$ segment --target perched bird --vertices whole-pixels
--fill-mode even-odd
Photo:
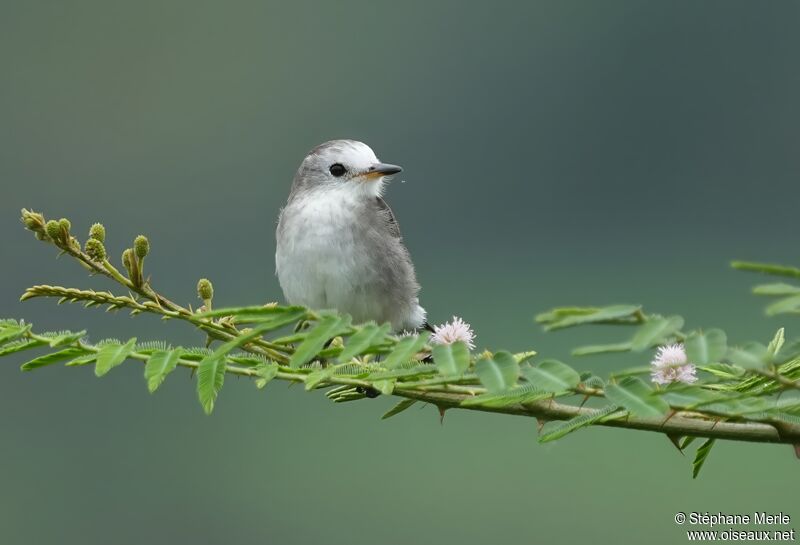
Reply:
[[[380,162],[371,148],[363,143],[351,140],[333,140],[317,146],[306,156],[295,175],[288,200],[280,215],[277,230],[276,272],[287,302],[317,309],[334,309],[351,315],[355,322],[374,321],[378,323],[390,322],[395,331],[412,330],[427,326],[425,310],[419,305],[418,294],[420,288],[409,253],[402,240],[398,224],[391,210],[381,195],[387,177],[402,171],[401,167]]]

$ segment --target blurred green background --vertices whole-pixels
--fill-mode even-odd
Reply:
[[[387,192],[418,268],[424,304],[436,324],[458,313],[474,325],[482,348],[535,349],[602,374],[634,360],[568,358],[570,346],[620,338],[620,330],[542,333],[531,317],[553,305],[638,302],[657,312],[684,314],[689,327],[724,327],[733,340],[768,339],[780,324],[796,335],[800,320],[762,318],[762,303],[747,293],[757,278],[727,269],[731,257],[796,263],[800,119],[800,4],[790,1],[420,2],[3,1],[0,5],[0,263],[0,316],[24,318],[42,329],[88,328],[94,338],[135,335],[187,344],[203,342],[190,328],[145,316],[134,319],[40,301],[18,304],[19,294],[32,283],[110,287],[33,239],[17,221],[22,206],[69,218],[80,234],[95,220],[106,223],[109,249],[116,256],[140,231],[150,236],[153,249],[148,265],[155,286],[183,304],[196,304],[194,282],[203,275],[214,280],[218,306],[263,302],[281,298],[274,272],[274,226],[294,172],[309,148],[329,138],[363,139],[384,159],[406,167]],[[719,443],[698,481],[691,480],[690,462],[659,435],[595,428],[540,447],[534,420],[451,411],[442,426],[431,406],[380,422],[389,399],[339,405],[278,383],[258,392],[249,381],[229,378],[213,417],[204,417],[187,372],[176,372],[156,395],[148,395],[138,365],[127,364],[98,381],[89,368],[18,372],[19,359],[0,362],[0,542],[9,544],[270,543],[682,543],[687,538],[671,519],[677,511],[785,511],[800,525],[797,497],[800,464],[789,447]]]

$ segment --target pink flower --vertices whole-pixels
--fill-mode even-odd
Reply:
[[[470,324],[466,323],[459,317],[453,316],[452,321],[434,327],[434,332],[430,339],[432,344],[452,344],[459,341],[464,342],[470,350],[475,348],[474,341],[476,336],[474,332],[471,328]]]
[[[687,384],[691,384],[697,381],[695,365],[689,362],[683,344],[672,344],[665,346],[659,347],[655,357],[651,363],[652,368],[651,373],[651,378],[652,382],[663,385],[669,384],[675,382],[681,382]]]

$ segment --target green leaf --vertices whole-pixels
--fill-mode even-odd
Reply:
[[[605,381],[600,377],[588,373],[586,376],[582,375],[581,377],[581,381],[585,387],[589,388],[602,389],[605,387]]]
[[[214,309],[214,310],[195,314],[193,318],[203,319],[230,316],[240,317],[245,315],[253,319],[260,319],[268,321],[276,317],[301,315],[294,321],[298,321],[308,312],[304,307],[296,306],[257,306],[234,307]]]
[[[21,371],[29,371],[75,358],[76,356],[80,356],[86,354],[86,351],[82,349],[74,347],[70,347],[56,352],[40,356],[21,365]]]
[[[396,381],[392,379],[385,380],[374,381],[372,385],[376,389],[380,392],[385,395],[391,395],[394,389],[395,383]]]
[[[216,399],[224,383],[226,365],[224,355],[219,355],[213,354],[203,359],[199,364],[197,374],[198,379],[197,384],[197,391],[199,400],[203,409],[206,414],[210,414],[213,410]]]
[[[575,417],[567,421],[555,422],[549,422],[543,427],[538,439],[539,443],[544,443],[556,440],[572,432],[599,422],[611,415],[619,411],[619,407],[613,404]]]
[[[525,369],[524,374],[527,379],[539,389],[551,392],[560,392],[571,389],[576,387],[580,381],[580,376],[573,368],[555,359],[548,359],[543,361],[537,366],[532,366]]]
[[[279,371],[279,365],[272,363],[274,364],[260,364],[255,370],[258,378],[255,379],[255,384],[258,389],[263,389],[270,381],[276,377]]]
[[[254,316],[248,315],[241,315],[235,318],[236,325],[247,323],[252,323],[260,327],[263,326],[263,332],[276,330],[290,324],[294,324],[306,318],[308,313],[303,310],[293,310],[271,316],[258,315]]]
[[[744,371],[742,368],[732,365],[721,363],[715,363],[699,367],[700,369],[725,380],[732,380],[740,378]]]
[[[232,316],[236,324],[251,323],[256,323],[263,333],[278,329],[289,324],[295,323],[307,318],[308,312],[305,308],[296,306],[283,307],[277,306],[248,306],[217,309],[208,312],[195,314],[193,318],[204,319]]]
[[[349,361],[354,357],[360,355],[370,348],[384,343],[387,335],[390,333],[391,325],[387,323],[380,326],[373,324],[367,324],[350,337],[338,357],[339,362]]]
[[[707,458],[715,442],[715,439],[707,439],[697,449],[693,463],[693,478],[697,478],[697,477]]]
[[[65,363],[65,367],[72,367],[88,365],[95,362],[97,358],[97,353],[90,353],[77,357],[72,360]]]
[[[304,340],[306,336],[306,332],[300,331],[291,334],[274,339],[272,342],[277,345],[288,345],[295,344]]]
[[[440,374],[444,376],[460,376],[466,371],[470,363],[470,355],[469,350],[466,344],[460,341],[452,344],[440,344],[432,346],[432,354],[434,362]]]
[[[647,365],[645,366],[638,366],[630,368],[623,369],[619,371],[615,371],[611,374],[609,378],[618,379],[629,376],[650,375],[652,371],[652,366]]]
[[[339,364],[336,365],[334,375],[337,376],[360,379],[366,378],[368,376],[372,373],[380,369],[380,368],[377,362],[369,363],[359,363],[350,361],[349,363]],[[385,379],[389,377],[381,377]]]
[[[800,357],[800,338],[796,338],[784,344],[774,360],[777,363],[783,364]],[[0,355],[3,353],[0,350]]]
[[[800,415],[796,415],[794,414],[777,411],[772,411],[768,413],[771,420],[776,421],[785,422],[791,424],[800,426]]]
[[[544,391],[537,388],[531,384],[524,384],[507,390],[494,393],[486,393],[464,399],[459,405],[464,407],[481,406],[489,408],[497,408],[520,404],[530,403],[544,399],[551,399],[556,396],[551,392]]]
[[[217,397],[224,383],[226,364],[225,357],[235,349],[259,338],[273,326],[269,322],[257,326],[226,342],[209,354],[204,356],[198,365],[197,379],[197,388],[198,398],[206,414],[211,414]]]
[[[149,341],[141,343],[136,344],[135,351],[141,354],[148,355],[148,356],[158,351],[164,351],[169,350],[173,347],[164,341],[156,340],[158,341]]]
[[[642,306],[636,305],[614,305],[600,308],[591,307],[583,308],[569,307],[565,309],[556,309],[540,315],[536,318],[538,322],[546,324],[544,328],[547,331],[594,323],[637,323],[636,314],[640,312]]]
[[[771,284],[767,284],[755,286],[753,289],[753,293],[757,295],[776,296],[800,295],[800,286],[797,286],[784,283],[773,283]]]
[[[537,355],[537,351],[524,351],[526,352],[515,353],[514,356],[518,364],[522,364],[532,359]]]
[[[395,405],[380,418],[383,420],[390,418],[406,410],[416,403],[416,400],[412,399],[403,399]]]
[[[367,375],[366,379],[371,381],[378,380],[382,380],[402,377],[407,379],[412,377],[433,374],[437,372],[436,367],[432,365],[424,363],[405,368],[398,368],[386,371],[378,371],[372,372]]]
[[[365,393],[357,391],[355,388],[351,388],[346,391],[342,391],[334,395],[328,397],[335,403],[343,403],[355,401],[363,399],[367,397]]]
[[[770,404],[766,399],[758,397],[751,397],[753,398],[725,399],[715,402],[702,405],[699,410],[701,410],[713,413],[733,416],[756,415],[762,414],[770,409]]]
[[[768,353],[767,348],[762,344],[756,342],[752,342],[742,347],[732,347],[728,349],[727,357],[732,363],[746,369],[752,369],[764,367],[768,362]]]
[[[321,383],[329,379],[333,376],[334,370],[334,366],[330,366],[313,371],[306,376],[305,383],[305,390],[309,391],[313,389]]]
[[[86,331],[84,330],[76,333],[68,332],[64,332],[60,334],[49,339],[49,346],[53,348],[72,344],[80,340],[86,336]]]
[[[668,402],[670,406],[686,409],[693,409],[697,406],[717,401],[723,401],[729,396],[720,392],[715,392],[696,386],[687,386],[676,389],[663,390],[659,392],[660,396]]]
[[[800,390],[793,390],[782,393],[780,397],[774,400],[771,408],[791,412],[800,412]]]
[[[653,390],[639,378],[633,377],[627,377],[617,384],[608,384],[605,389],[605,394],[608,399],[614,403],[627,409],[634,415],[645,417],[658,417],[666,414],[669,409],[669,405],[662,399],[654,395]]]
[[[632,342],[623,342],[621,343],[598,345],[591,345],[579,347],[572,350],[572,356],[580,356],[593,355],[607,353],[616,353],[630,351],[632,348]]]
[[[771,275],[795,278],[800,278],[800,269],[794,267],[772,264],[759,263],[739,261],[732,261],[731,266],[735,269],[753,272],[757,272]]]
[[[0,347],[0,357],[45,345],[46,343],[40,340],[28,339],[18,339],[1,346]]]
[[[228,363],[249,367],[256,367],[268,363],[268,362],[264,356],[244,353],[238,354],[229,354],[227,357]]]
[[[172,372],[176,367],[183,350],[180,347],[169,351],[161,350],[155,352],[151,354],[145,365],[144,375],[150,393],[154,393],[163,382],[168,374]]]
[[[650,318],[647,322],[638,329],[631,342],[631,347],[633,351],[641,351],[657,345],[662,344],[666,341],[684,326],[684,320],[681,316],[677,316],[663,317],[659,316]]]
[[[494,393],[508,390],[516,384],[520,372],[520,368],[512,354],[508,352],[501,351],[494,354],[493,358],[485,358],[478,361],[476,365],[476,372],[481,383],[490,393]]]
[[[186,347],[182,358],[191,361],[196,361],[198,362],[212,353],[210,349],[203,347]]]
[[[767,353],[769,361],[773,361],[783,346],[785,341],[784,328],[779,328],[774,337],[767,347]]]
[[[786,342],[786,338],[784,335],[783,328],[780,328],[767,346],[767,353],[769,356],[770,361],[773,361],[783,347],[783,343]]]
[[[14,322],[6,322],[0,329],[0,345],[16,340],[25,335],[33,327],[29,324],[18,324]]]
[[[351,319],[349,316],[325,315],[319,320],[317,324],[308,331],[304,340],[298,345],[290,359],[288,366],[295,369],[313,360],[324,347],[328,341],[344,332],[350,325]]]
[[[418,335],[413,335],[402,338],[397,344],[390,354],[388,354],[383,363],[383,366],[388,369],[394,369],[411,361],[414,356],[424,348],[430,334],[426,331]]]
[[[546,312],[538,314],[535,318],[536,321],[540,323],[548,323],[558,321],[564,318],[572,316],[582,316],[594,314],[599,309],[596,307],[558,307]]]
[[[767,399],[760,397],[742,397],[742,394],[734,394],[726,392],[706,389],[696,386],[685,386],[674,390],[670,389],[658,393],[672,406],[692,410],[696,409],[711,413],[734,416],[765,412],[774,407]]]
[[[724,331],[717,329],[712,329],[705,332],[694,332],[686,339],[685,346],[688,360],[696,365],[706,365],[718,362],[724,357],[727,351],[727,337]]]
[[[797,295],[781,299],[776,302],[771,304],[766,307],[765,311],[768,316],[772,316],[780,314],[791,314],[800,313],[800,295]]]
[[[121,364],[131,353],[135,349],[136,338],[132,338],[124,344],[118,344],[114,343],[105,345],[98,351],[95,367],[95,376],[102,377],[113,368]]]
[[[678,446],[679,450],[682,452],[698,438],[695,436],[685,436],[680,442]]]

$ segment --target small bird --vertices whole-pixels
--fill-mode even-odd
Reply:
[[[390,322],[394,331],[415,330],[427,326],[425,310],[420,306],[418,298],[419,286],[409,253],[402,240],[398,223],[381,194],[387,177],[402,172],[402,167],[380,162],[371,148],[364,143],[352,140],[333,140],[319,145],[306,156],[295,175],[288,200],[280,215],[277,230],[276,272],[286,300],[290,303],[317,309],[334,309],[351,315],[355,322]]]

